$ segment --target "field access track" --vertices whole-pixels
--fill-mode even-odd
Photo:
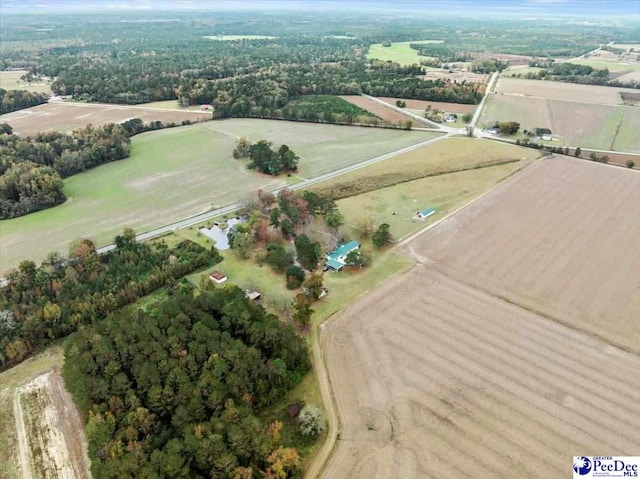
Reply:
[[[568,478],[573,455],[634,455],[640,448],[640,322],[640,251],[636,248],[640,230],[640,173],[583,161],[551,157],[532,166],[406,245],[419,263],[411,272],[398,276],[328,322],[321,336],[340,424],[337,447],[322,476],[326,478]]]

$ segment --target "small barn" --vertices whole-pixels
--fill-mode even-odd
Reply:
[[[425,219],[432,215],[436,212],[435,208],[431,207],[430,207],[423,210],[419,211],[416,212],[416,217],[419,219]]]
[[[222,284],[228,280],[227,276],[217,270],[215,270],[209,275],[209,279],[214,282],[218,284]]]

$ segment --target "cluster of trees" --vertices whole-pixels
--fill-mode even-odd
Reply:
[[[2,125],[0,131],[0,219],[11,218],[56,205],[65,200],[62,179],[98,165],[128,157],[130,152],[130,141],[127,130],[121,125],[110,124],[102,127],[87,126],[70,134],[55,132],[42,133],[26,138],[14,135],[9,125]]]
[[[511,135],[517,133],[520,128],[520,123],[513,121],[501,121],[494,124],[493,128],[498,130],[500,134],[507,135]]]
[[[243,207],[249,221],[236,226],[229,234],[230,245],[240,259],[247,259],[258,249],[255,259],[259,265],[267,264],[277,273],[284,274],[287,287],[293,289],[303,288],[303,292],[297,295],[293,305],[295,312],[293,316],[303,326],[307,324],[313,311],[309,306],[321,296],[323,290],[322,273],[314,272],[320,265],[323,258],[323,252],[332,250],[343,239],[339,227],[345,222],[335,202],[308,191],[298,193],[285,189],[278,192],[278,196],[259,190],[255,198],[247,199]],[[368,264],[369,255],[365,254],[361,265]]]
[[[253,145],[246,137],[242,137],[237,142],[233,152],[234,159],[245,158],[249,158],[248,168],[252,169],[256,169],[263,173],[276,176],[282,172],[292,172],[297,171],[297,166],[299,158],[288,146],[283,144],[277,149],[272,148],[272,143],[262,139]]]
[[[509,66],[509,63],[496,59],[488,59],[479,59],[473,61],[470,67],[470,71],[477,73],[486,74],[496,72],[501,72]]]
[[[49,97],[48,95],[43,93],[31,92],[24,90],[6,90],[0,87],[0,114],[4,114],[42,104],[47,102]]]
[[[516,75],[531,79],[559,81],[574,83],[600,85],[608,85],[610,73],[608,69],[596,69],[587,65],[582,65],[565,62],[563,63],[556,63],[551,59],[535,59],[530,62],[530,66],[543,68],[536,72],[529,72],[523,75]]]
[[[167,284],[174,285],[177,279],[198,268],[216,263],[221,259],[215,249],[209,251],[190,241],[184,241],[171,248],[162,242],[153,245],[135,242],[135,233],[128,229],[115,238],[116,249],[99,256],[93,241],[85,239],[75,243],[71,248],[69,258],[53,252],[38,268],[33,261],[23,261],[17,270],[10,271],[7,275],[8,284],[0,289],[0,365],[14,364],[24,359],[34,351],[47,345],[53,340],[64,337],[84,325],[93,323],[119,308]]]
[[[123,308],[102,321],[80,330],[70,338],[65,349],[64,379],[85,418],[92,476],[97,479],[153,477],[160,478],[290,478],[301,471],[301,459],[295,447],[299,434],[279,421],[266,420],[264,412],[300,381],[309,368],[308,354],[305,341],[297,336],[294,329],[246,298],[242,290],[232,286],[223,288],[212,287],[196,295],[188,287],[146,309]],[[323,422],[308,416],[304,421],[306,434],[312,437]]]

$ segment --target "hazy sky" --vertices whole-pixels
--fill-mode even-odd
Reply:
[[[244,0],[0,0],[0,15],[15,12],[40,12],[82,10],[117,10],[124,9],[145,11],[172,10],[193,10],[270,9],[321,10],[328,7],[332,11],[361,9],[374,10],[403,10],[417,12],[434,12],[451,11],[468,12],[472,10],[489,13],[494,12],[533,14],[581,14],[590,15],[609,14],[613,15],[626,14],[640,15],[640,0],[398,0],[380,1],[358,0],[254,0],[250,1]]]

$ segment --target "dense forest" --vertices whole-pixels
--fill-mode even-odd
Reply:
[[[65,351],[65,381],[85,416],[93,479],[156,478],[160,479],[235,478],[243,479],[300,477],[301,467],[299,455],[280,421],[267,422],[261,413],[297,384],[309,368],[306,344],[291,327],[246,298],[244,292],[232,285],[194,294],[190,289],[178,290],[165,300],[145,310],[124,309],[95,324],[80,330],[70,338]]]
[[[0,88],[0,114],[4,114],[42,104],[47,102],[49,97],[48,94],[31,92],[24,90],[7,90]]]
[[[98,254],[94,243],[86,238],[76,243],[71,247],[69,258],[53,252],[38,268],[33,261],[23,261],[17,270],[10,271],[6,277],[8,284],[0,289],[0,366],[14,364],[23,360],[34,351],[47,345],[56,339],[65,337],[82,326],[96,322],[122,306],[129,304],[165,285],[175,285],[177,279],[201,267],[214,264],[222,259],[215,250],[209,251],[192,242],[184,241],[171,248],[162,242],[154,244],[136,243],[134,231],[127,230],[115,238],[116,249],[102,255]]]
[[[119,125],[110,124],[103,127],[90,126],[77,130],[70,134],[55,132],[42,133],[32,137],[23,138],[12,133],[10,126],[3,124],[0,135],[0,219],[16,217],[56,205],[65,201],[62,178],[67,177],[102,164],[128,157],[130,152],[130,141],[127,130]]]

